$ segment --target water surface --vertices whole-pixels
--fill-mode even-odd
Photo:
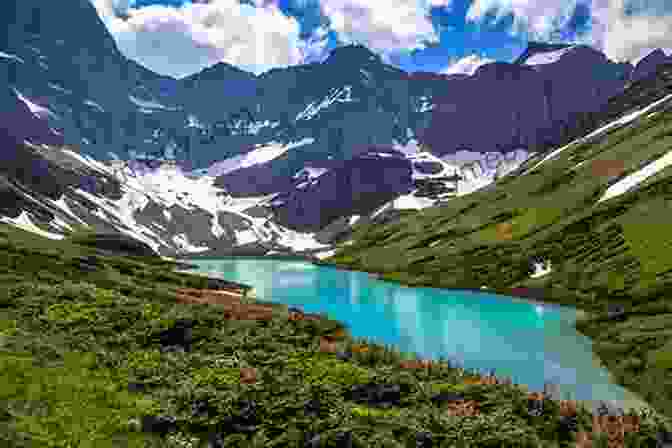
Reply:
[[[539,303],[482,292],[461,291],[408,287],[376,279],[365,273],[314,265],[308,262],[251,258],[228,258],[215,260],[186,260],[199,267],[198,272],[250,285],[258,299],[301,307],[307,312],[323,313],[348,325],[353,336],[366,338],[377,343],[394,345],[404,352],[417,353],[422,357],[436,359],[441,357],[457,361],[466,368],[488,371],[494,368],[496,375],[512,377],[515,383],[527,385],[531,391],[541,391],[546,382],[558,383],[562,399],[569,397],[583,401],[595,400],[616,401],[626,408],[643,404],[633,394],[612,382],[607,371],[599,365],[591,350],[591,340],[571,327],[577,314],[573,308]]]

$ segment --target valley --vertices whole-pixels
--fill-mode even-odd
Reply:
[[[587,44],[530,42],[517,58],[486,62],[465,73],[405,71],[363,44],[351,43],[330,49],[322,60],[277,67],[255,74],[223,61],[181,78],[155,73],[124,54],[97,6],[88,0],[24,0],[0,16],[8,37],[0,43],[0,445],[19,448],[126,447],[212,448],[229,447],[622,447],[669,446],[672,436],[672,262],[669,231],[672,220],[672,58],[658,48],[636,62],[616,61]],[[515,367],[527,376],[520,384],[505,373],[516,359],[516,343],[565,376],[573,353],[588,373],[599,361],[610,374],[609,385],[575,399],[560,396],[540,363]],[[233,281],[185,271],[233,258]],[[453,359],[466,337],[487,342],[487,349],[470,346],[471,358],[482,369],[469,369]],[[347,289],[305,287],[308,275],[289,271],[319,271],[323,283],[350,283]],[[576,318],[570,331],[558,324],[561,304]],[[609,402],[615,391],[626,393],[631,410]],[[254,282],[281,285],[255,294]],[[66,15],[77,28],[46,19]],[[500,356],[497,370],[482,358]],[[408,332],[390,338],[394,324]],[[592,374],[576,389],[594,384]],[[439,289],[436,296],[421,291],[428,287]],[[255,5],[265,12],[275,5]]]

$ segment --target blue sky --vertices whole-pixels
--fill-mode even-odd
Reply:
[[[381,56],[383,60],[408,71],[457,72],[470,73],[481,64],[494,60],[510,62],[523,51],[529,40],[588,44],[604,52],[611,60],[635,62],[655,48],[672,49],[672,0],[91,0],[124,54],[158,73],[179,77],[186,76],[221,61],[226,62],[259,74],[269,69],[320,60],[335,46],[351,43],[363,44]]]

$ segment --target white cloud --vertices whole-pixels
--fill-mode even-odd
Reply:
[[[430,0],[429,3],[431,7],[450,7],[451,5],[452,0]]]
[[[306,41],[299,39],[299,24],[294,18],[285,16],[275,3],[264,0],[255,0],[256,7],[248,4],[240,4],[238,0],[213,0],[203,3],[186,3],[178,8],[156,5],[139,8],[129,7],[129,0],[92,0],[122,52],[157,73],[180,77],[186,76],[218,62],[226,62],[257,74],[274,67],[282,67],[301,63],[305,55],[313,55],[322,51],[325,45],[323,29]],[[126,18],[119,18],[119,12],[127,14]]]
[[[509,14],[513,14],[513,31],[518,34],[527,34],[531,38],[537,40],[547,40],[558,30],[562,28],[568,23],[579,0],[474,0],[467,13],[467,19],[471,21],[482,21],[488,13],[495,13],[496,21]]]
[[[447,0],[321,0],[322,13],[330,19],[332,29],[337,32],[340,40],[345,43],[359,43],[365,45],[373,51],[380,53],[384,60],[388,60],[388,55],[397,52],[401,52],[424,47],[426,42],[437,42],[438,38],[428,15],[430,5],[447,4]]]
[[[629,0],[626,4],[626,0],[474,0],[467,14],[467,19],[476,22],[484,21],[488,14],[495,14],[496,21],[512,13],[514,18],[512,32],[537,40],[547,40],[552,38],[568,24],[578,3],[590,6],[591,15],[590,28],[585,34],[577,38],[578,42],[589,44],[602,51],[612,60],[621,61],[635,61],[657,48],[672,48],[672,3],[667,0]],[[633,14],[625,15],[626,7],[633,8]]]
[[[445,69],[440,73],[447,74],[459,74],[459,73],[472,75],[476,70],[479,66],[492,62],[496,60],[474,54],[462,58],[451,64]]]
[[[672,10],[664,11],[651,1],[643,2],[638,9],[637,13],[629,16],[625,14],[626,4],[624,0],[593,0],[592,15],[592,31],[587,37],[588,42],[604,51],[611,60],[625,61],[637,60],[656,48],[672,48]],[[668,8],[672,5],[668,2]]]

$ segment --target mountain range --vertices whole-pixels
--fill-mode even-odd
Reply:
[[[57,4],[28,0],[17,3],[1,20],[8,33],[0,48],[0,102],[2,145],[3,220],[57,238],[71,231],[91,230],[123,233],[141,240],[165,256],[326,252],[359,220],[386,220],[399,210],[428,207],[477,190],[512,171],[531,155],[541,155],[595,124],[626,87],[654,76],[657,68],[670,61],[662,51],[655,51],[636,65],[614,62],[588,46],[533,43],[515,62],[483,64],[472,76],[407,72],[383,63],[380,57],[359,44],[336,48],[323,62],[270,70],[257,76],[222,62],[180,80],[156,74],[122,55],[89,0],[67,0]],[[48,18],[57,13],[84,25],[75,29],[56,25]]]

